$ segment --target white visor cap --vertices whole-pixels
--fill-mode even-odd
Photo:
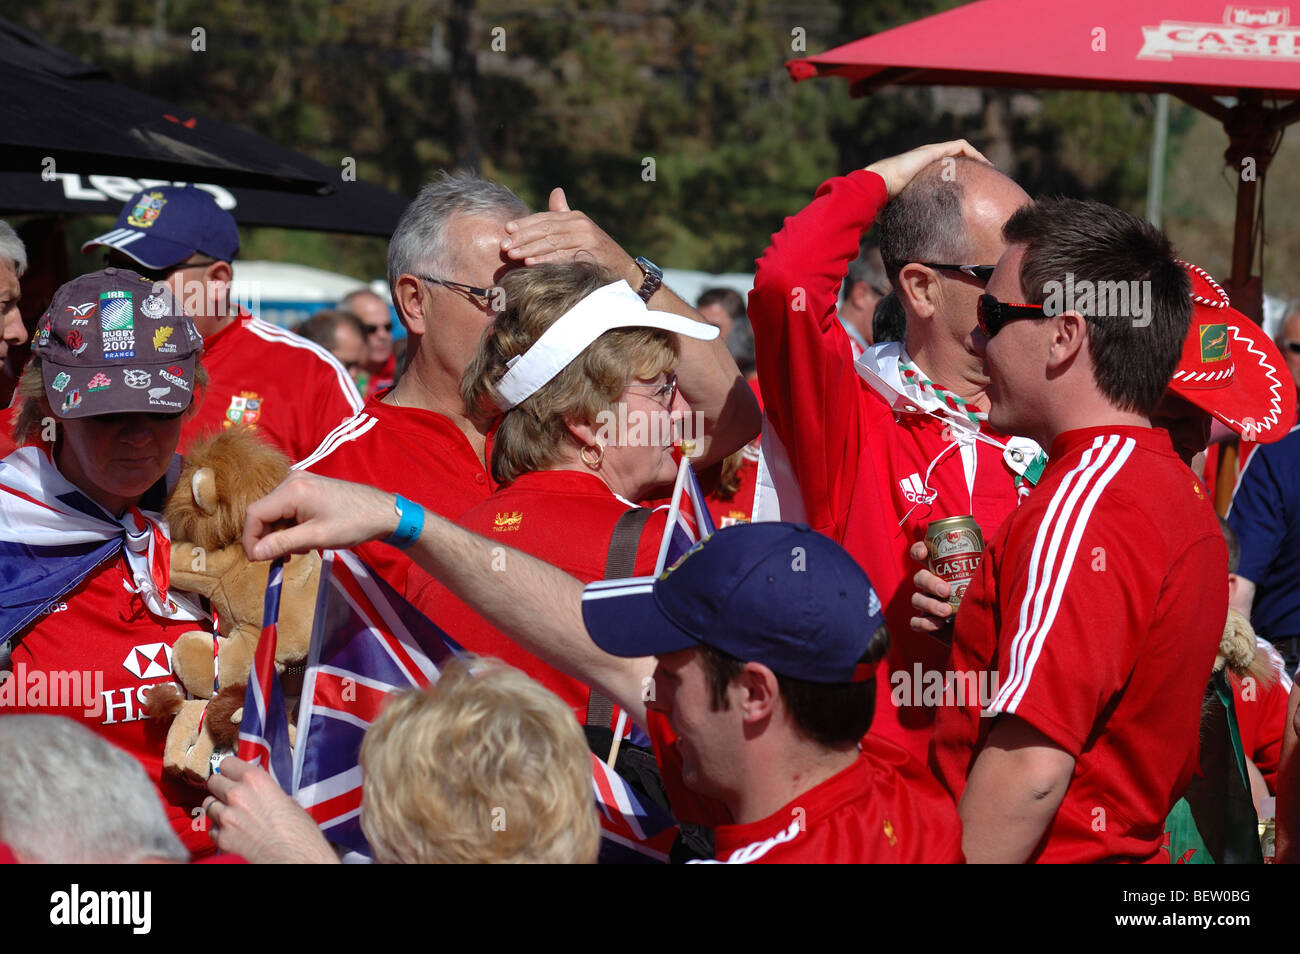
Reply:
[[[676,314],[648,309],[645,303],[626,281],[621,280],[600,288],[585,297],[552,324],[523,354],[510,359],[507,372],[496,386],[498,407],[504,412],[516,407],[547,384],[604,333],[618,328],[639,327],[655,328],[705,341],[716,339],[721,332],[717,327]]]

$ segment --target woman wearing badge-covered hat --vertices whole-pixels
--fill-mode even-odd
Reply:
[[[170,646],[206,614],[168,587],[170,545],[159,512],[181,463],[175,452],[184,421],[193,411],[194,392],[206,381],[199,360],[203,340],[166,288],[127,270],[108,268],[61,285],[33,338],[33,356],[19,383],[15,438],[21,446],[0,463],[0,641],[0,666],[10,671],[7,695],[0,695],[0,714],[28,711],[72,717],[137,757],[160,790],[176,832],[191,850],[210,850],[205,833],[192,831],[192,809],[201,803],[201,793],[161,779],[164,727],[154,726],[143,715],[147,690],[171,679]]]
[[[672,484],[678,469],[674,448],[690,417],[690,408],[677,387],[678,334],[709,341],[719,334],[715,327],[677,315],[649,310],[631,286],[590,263],[534,266],[511,272],[502,281],[506,308],[490,326],[461,383],[466,406],[486,418],[502,415],[492,446],[490,467],[501,489],[458,519],[463,526],[553,564],[585,582],[605,577],[615,528],[623,518]],[[468,650],[503,658],[556,692],[582,716],[589,702],[590,689],[514,645],[434,583],[428,580],[413,589],[417,604]],[[666,525],[666,510],[644,511],[645,523],[625,531],[627,538],[615,548],[638,576],[653,572]]]

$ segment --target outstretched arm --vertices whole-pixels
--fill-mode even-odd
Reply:
[[[545,662],[604,692],[640,725],[645,726],[644,681],[653,676],[654,658],[628,659],[612,656],[599,649],[587,634],[581,615],[582,583],[553,566],[521,552],[495,544],[426,510],[421,537],[405,552],[414,561],[503,633]],[[248,507],[243,542],[249,558],[258,561],[321,548],[345,548],[388,537],[398,526],[394,495],[366,486],[295,472],[273,492]],[[511,587],[500,586],[500,572],[510,573]],[[275,529],[287,521],[291,526]]]

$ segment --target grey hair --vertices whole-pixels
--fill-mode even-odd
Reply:
[[[396,282],[401,275],[424,271],[443,272],[451,265],[445,241],[446,226],[456,215],[495,216],[505,220],[529,215],[528,206],[509,188],[465,171],[449,173],[443,171],[431,182],[425,185],[403,214],[390,240],[388,251],[388,279],[396,301]],[[435,274],[441,278],[448,278],[447,274]]]
[[[186,863],[190,857],[167,820],[157,790],[137,760],[72,719],[47,715],[14,715],[0,719],[0,837],[23,861],[38,863],[138,863],[149,859]]]
[[[926,167],[893,199],[883,209],[877,219],[880,241],[880,251],[886,273],[892,286],[898,287],[898,273],[906,264],[926,261],[947,264],[965,264],[971,249],[964,218],[965,190],[958,175],[946,176],[944,161],[938,161]],[[965,157],[957,157],[957,166],[976,161]]]
[[[17,233],[7,222],[0,220],[0,260],[12,261],[16,276],[21,279],[27,269],[28,263],[27,251],[23,242]]]
[[[848,267],[848,280],[842,284],[842,297],[846,298],[853,285],[865,283],[879,293],[888,293],[891,285],[879,247],[874,244],[863,247],[858,257]]]

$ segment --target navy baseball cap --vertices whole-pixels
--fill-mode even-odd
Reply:
[[[233,261],[239,250],[238,231],[233,217],[219,206],[211,193],[192,185],[148,187],[128,199],[112,230],[86,242],[80,250],[84,253],[101,246],[119,251],[149,269],[164,269],[177,264],[199,252],[221,261]]]
[[[705,539],[660,576],[598,581],[585,588],[582,606],[584,621],[593,640],[605,651],[620,657],[660,656],[706,644],[741,660],[763,663],[777,674],[816,683],[848,683],[872,678],[874,667],[861,664],[873,635],[883,622],[880,603],[864,571],[841,546],[805,525],[775,522],[736,524]]]

